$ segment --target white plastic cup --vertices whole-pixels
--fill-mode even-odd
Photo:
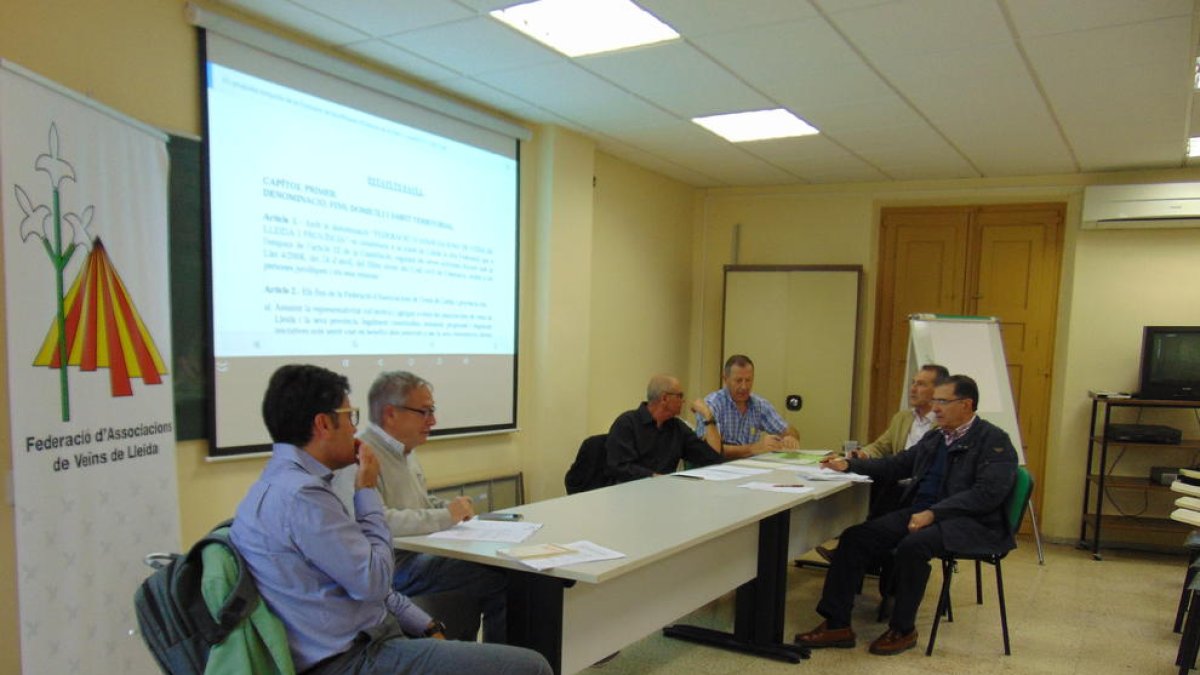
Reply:
[[[848,440],[843,443],[843,456],[850,457],[854,451],[858,450],[860,444],[855,440]]]

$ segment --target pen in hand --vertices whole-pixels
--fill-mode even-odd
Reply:
[[[807,487],[803,484],[776,484],[772,487],[781,488],[802,488]]]

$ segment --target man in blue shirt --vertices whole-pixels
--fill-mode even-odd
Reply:
[[[746,355],[736,354],[728,358],[723,369],[723,387],[705,397],[704,401],[711,410],[712,418],[696,413],[696,434],[704,439],[708,425],[716,423],[723,441],[722,453],[730,457],[745,456],[778,450],[798,448],[798,432],[786,422],[769,401],[752,393],[754,374],[754,364]]]
[[[796,635],[796,643],[808,647],[854,647],[857,639],[850,625],[853,602],[867,568],[894,550],[895,605],[887,630],[869,646],[871,654],[894,655],[913,647],[918,639],[914,621],[930,575],[930,560],[948,551],[970,554],[1000,554],[1012,549],[1016,542],[1001,508],[1015,481],[1018,456],[1006,432],[976,415],[979,393],[975,381],[964,375],[955,375],[936,383],[931,404],[939,430],[930,432],[914,445],[899,453],[881,458],[829,458],[821,465],[837,471],[852,471],[882,480],[912,479],[901,498],[902,507],[845,530],[833,555],[817,611],[825,620],[811,631]]]
[[[379,463],[369,447],[358,448],[354,438],[359,410],[349,405],[347,378],[315,365],[290,365],[279,368],[272,376],[262,403],[263,417],[274,444],[270,461],[237,509],[230,539],[246,561],[264,601],[285,625],[296,671],[324,675],[339,673],[448,673],[481,672],[547,675],[552,671],[543,657],[532,651],[510,646],[443,641],[444,627],[402,595],[392,591],[393,562],[391,536],[383,516],[383,503],[376,489]],[[352,517],[330,488],[334,470],[358,463]]]

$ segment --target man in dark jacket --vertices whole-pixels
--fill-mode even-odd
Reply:
[[[888,655],[899,653],[916,645],[915,619],[930,573],[930,560],[948,551],[985,554],[1006,552],[1016,546],[1001,508],[1016,479],[1017,455],[1006,432],[976,416],[979,388],[969,376],[955,375],[937,382],[932,405],[938,428],[927,433],[916,445],[895,455],[879,459],[831,458],[822,465],[837,471],[852,471],[884,480],[912,479],[900,502],[906,506],[844,531],[834,555],[816,611],[826,620],[810,632],[796,635],[796,643],[810,648],[855,646],[856,638],[850,624],[853,600],[867,568],[878,558],[894,550],[895,605],[887,631],[870,645],[871,654]]]

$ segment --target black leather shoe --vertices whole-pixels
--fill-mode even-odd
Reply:
[[[852,648],[856,646],[856,635],[850,627],[835,629],[830,629],[825,621],[809,632],[796,634],[794,641],[796,645],[811,648]]]
[[[828,563],[832,563],[833,551],[830,549],[823,546],[817,546],[814,550],[824,561]]]

